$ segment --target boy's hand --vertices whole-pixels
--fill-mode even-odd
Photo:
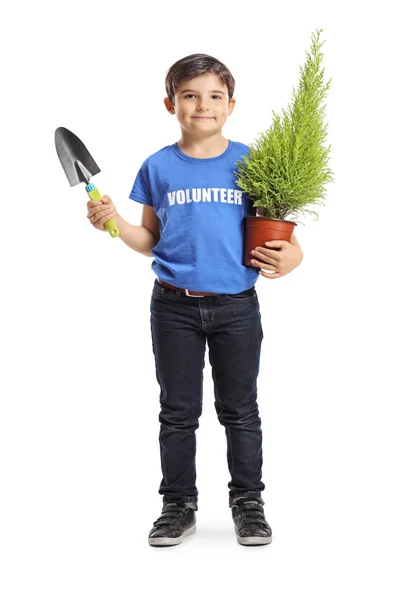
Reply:
[[[104,228],[104,223],[113,217],[115,218],[117,214],[116,208],[111,199],[108,195],[104,195],[101,199],[101,201],[95,201],[91,200],[87,202],[88,211],[87,213],[87,217],[94,227],[102,231],[107,231],[105,227]]]
[[[264,247],[259,247],[252,252],[253,257],[252,266],[260,268],[260,274],[265,277],[271,279],[276,279],[289,273],[301,263],[303,258],[303,253],[301,248],[284,240],[275,240],[270,242],[266,242]],[[264,268],[267,271],[273,271],[273,273],[263,271]]]

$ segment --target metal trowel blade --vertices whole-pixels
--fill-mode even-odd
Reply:
[[[55,132],[55,142],[57,153],[70,185],[74,186],[82,182],[88,184],[91,177],[101,172],[100,169],[83,143],[73,132],[63,127],[58,127]]]

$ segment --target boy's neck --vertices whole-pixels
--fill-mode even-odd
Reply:
[[[219,156],[228,148],[229,140],[225,138],[221,134],[199,139],[188,136],[187,134],[182,132],[182,137],[177,143],[178,146],[183,153],[193,158],[210,158]]]

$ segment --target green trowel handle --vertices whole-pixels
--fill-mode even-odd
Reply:
[[[104,226],[113,238],[119,236],[120,232],[114,219],[112,218],[104,223]],[[88,184],[85,188],[91,200],[96,201],[100,201],[102,197],[97,188],[92,184]]]

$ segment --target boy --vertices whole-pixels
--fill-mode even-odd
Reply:
[[[169,546],[179,544],[183,537],[195,532],[198,494],[195,463],[196,443],[195,432],[202,409],[204,355],[207,340],[214,384],[215,406],[219,421],[226,429],[228,467],[230,472],[229,501],[238,542],[244,545],[262,545],[271,543],[272,531],[265,518],[261,493],[265,488],[262,480],[262,434],[257,402],[257,380],[263,331],[255,284],[260,274],[272,278],[286,274],[301,263],[302,251],[294,235],[290,243],[278,241],[282,251],[263,249],[255,254],[255,267],[276,270],[273,276],[242,264],[244,216],[256,214],[245,196],[235,183],[235,162],[246,154],[249,146],[223,138],[221,129],[236,105],[233,96],[235,82],[229,70],[218,59],[202,54],[194,54],[177,61],[167,73],[165,106],[168,112],[177,117],[181,130],[181,140],[149,156],[142,165],[135,179],[130,198],[143,204],[141,226],[130,225],[118,214],[110,198],[104,195],[101,202],[88,201],[88,219],[97,228],[104,231],[103,222],[114,216],[120,231],[120,238],[133,250],[154,258],[152,268],[156,275],[151,300],[151,330],[157,380],[160,386],[160,452],[163,477],[158,492],[164,496],[162,514],[154,523],[148,538],[150,546]]]

